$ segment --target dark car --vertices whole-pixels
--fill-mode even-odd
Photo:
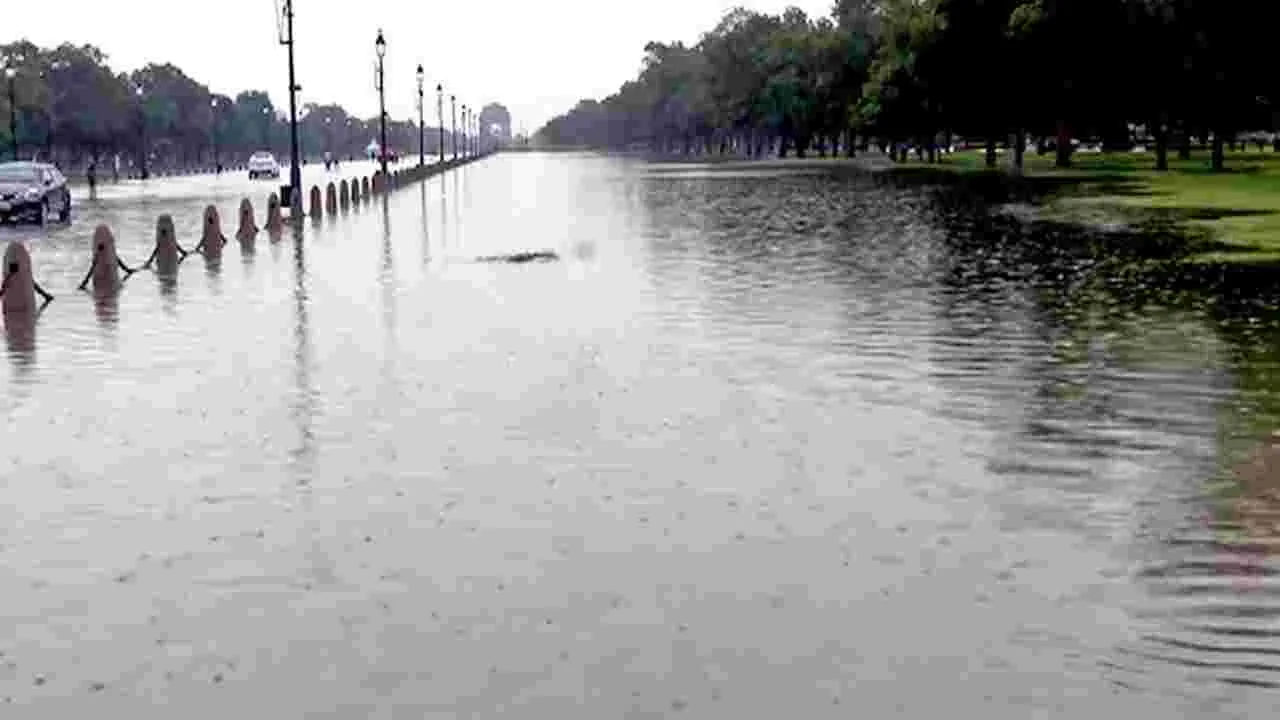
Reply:
[[[71,198],[66,179],[56,167],[50,164],[33,162],[10,162],[0,164],[0,222],[13,219],[25,219],[43,225],[55,216],[62,222],[69,221],[71,213]]]

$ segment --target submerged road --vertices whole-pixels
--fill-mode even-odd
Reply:
[[[100,183],[92,194],[86,185],[72,185],[73,211],[70,223],[52,223],[44,227],[31,224],[0,224],[0,248],[17,239],[26,244],[32,256],[36,279],[53,291],[68,284],[61,279],[48,277],[51,272],[64,273],[79,267],[82,274],[90,258],[90,244],[96,225],[105,224],[112,230],[121,259],[131,265],[143,263],[153,248],[157,218],[164,213],[172,216],[179,245],[190,249],[199,242],[203,209],[212,203],[218,210],[225,236],[233,238],[237,226],[239,203],[246,197],[252,202],[258,226],[264,226],[268,196],[288,183],[289,168],[284,165],[279,178],[250,180],[246,171],[228,171],[221,174],[189,175]],[[305,165],[302,174],[303,208],[307,208],[307,194],[314,185],[323,192],[327,184],[371,178],[378,169],[377,162],[363,160],[343,163],[336,169],[327,171],[321,162]],[[417,163],[406,161],[388,167],[391,172],[410,169]]]
[[[172,213],[187,248],[207,201],[229,218],[246,192],[259,204],[273,186],[227,175],[113,188],[79,207],[76,224],[31,240],[36,275],[57,296],[30,329],[5,322],[0,397],[0,718],[558,718],[907,718],[1213,720],[1274,716],[1280,679],[1280,493],[1233,479],[1230,469],[1280,417],[1280,304],[1228,306],[1220,297],[1158,290],[1063,251],[1088,239],[1024,228],[936,189],[817,169],[655,165],[581,154],[524,154],[489,157],[271,237],[227,245],[222,261],[190,256],[171,277],[140,271],[109,301],[77,292],[93,222],[111,223],[130,264],[149,253],[156,214]],[[477,262],[496,255],[534,258],[553,250],[559,262]]]

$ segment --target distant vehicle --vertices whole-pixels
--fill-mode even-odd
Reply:
[[[371,141],[366,148],[366,154],[369,160],[376,162],[380,161],[382,157],[379,151],[380,149],[377,141]],[[390,164],[398,163],[400,159],[398,153],[393,149],[388,149],[385,153],[385,159]]]
[[[27,219],[40,225],[46,225],[54,215],[62,222],[69,222],[71,214],[71,197],[66,179],[53,164],[30,162],[9,162],[0,164],[0,222],[15,219]]]
[[[249,179],[256,179],[261,177],[274,178],[279,178],[281,170],[280,166],[271,152],[260,151],[255,153],[249,158],[248,167]]]

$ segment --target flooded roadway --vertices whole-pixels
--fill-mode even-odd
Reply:
[[[78,207],[76,224],[30,242],[37,278],[56,296],[30,334],[6,332],[7,360],[0,365],[0,698],[19,718],[111,713],[136,718],[309,717],[886,717],[1252,717],[1273,711],[1280,674],[1275,493],[1239,485],[1225,469],[1280,423],[1279,334],[1273,312],[1200,293],[1137,286],[1062,248],[1070,238],[1035,233],[929,188],[820,173],[662,167],[586,156],[525,154],[492,157],[271,240],[229,245],[220,264],[191,256],[172,279],[139,272],[107,303],[73,290],[87,264],[88,227],[107,221],[127,263],[147,257],[158,212],[173,213],[182,245],[194,246],[200,209],[213,198],[229,228],[248,186],[260,216],[269,187],[236,178],[196,178],[140,198],[125,188]],[[546,249],[560,254],[560,263],[478,263],[475,257]]]

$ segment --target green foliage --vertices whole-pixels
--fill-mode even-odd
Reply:
[[[812,20],[793,7],[778,16],[734,8],[693,47],[649,43],[641,74],[603,102],[585,101],[540,129],[537,139],[552,144],[700,151],[715,142],[749,153],[764,138],[784,153],[791,147],[801,151],[813,140],[830,140],[852,132],[876,136],[880,142],[932,146],[951,135],[1000,144],[1030,135],[1042,147],[1059,147],[1058,165],[1069,164],[1075,138],[1128,147],[1140,125],[1162,159],[1176,140],[1211,135],[1219,145],[1240,131],[1275,129],[1280,118],[1280,81],[1257,54],[1280,19],[1280,3],[1252,0],[1237,3],[1206,0],[836,0],[829,19]]]
[[[0,68],[13,67],[18,137],[23,157],[51,157],[65,164],[81,164],[117,151],[132,161],[145,146],[151,165],[186,166],[201,163],[244,161],[250,153],[267,148],[279,155],[287,153],[289,139],[287,117],[273,105],[265,91],[247,90],[232,98],[216,94],[172,64],[154,63],[128,74],[116,74],[109,68],[105,54],[95,47],[66,44],[48,50],[23,39],[0,47]],[[327,150],[338,156],[362,156],[369,141],[377,135],[376,118],[363,120],[351,116],[338,105],[310,104],[300,108],[300,143],[305,155],[315,158]],[[415,123],[389,122],[388,144],[406,154],[417,150],[419,134]],[[7,84],[0,75],[0,151],[6,159],[13,140],[9,137],[9,96]],[[425,138],[430,153],[435,153],[439,135],[433,129]]]

